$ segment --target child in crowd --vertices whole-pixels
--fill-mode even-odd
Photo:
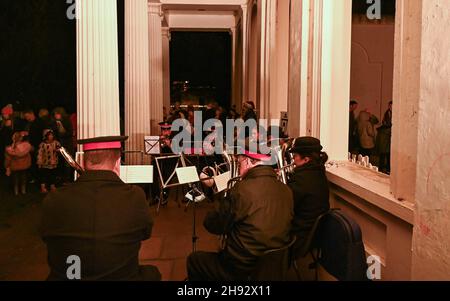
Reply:
[[[26,194],[27,178],[27,172],[31,165],[31,157],[30,153],[33,147],[26,141],[24,141],[23,135],[19,132],[13,133],[12,141],[12,145],[6,147],[5,158],[5,162],[6,174],[8,177],[12,175],[14,188],[14,193],[17,197],[19,194],[19,189],[22,194]]]
[[[56,182],[58,162],[58,151],[61,146],[59,142],[55,138],[54,132],[51,130],[46,130],[44,136],[44,141],[40,144],[38,153],[37,162],[40,174],[41,182],[41,193],[48,193],[47,184],[50,185],[50,190],[55,192],[56,188]]]

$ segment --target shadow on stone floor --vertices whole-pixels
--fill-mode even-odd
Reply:
[[[41,211],[42,195],[36,192],[30,194],[25,197],[14,198],[11,194],[1,189],[0,202],[4,202],[0,209],[9,208],[7,212],[2,213],[3,218],[0,222],[4,226],[0,228],[0,280],[13,281],[41,281],[46,279],[49,271],[47,264],[47,253],[46,248],[39,236],[38,227],[41,217]],[[185,205],[180,206],[174,201],[176,193],[172,193],[168,205],[162,208],[157,216],[155,206],[151,207],[150,211],[154,219],[152,238],[142,243],[139,258],[142,265],[150,264],[157,266],[160,270],[163,280],[182,281],[187,278],[186,267],[186,258],[192,252],[193,210],[191,205],[186,210]],[[206,213],[214,207],[212,203],[203,202],[198,205],[196,210],[197,234],[199,238],[197,244],[197,249],[204,251],[217,251],[219,247],[219,237],[207,233],[202,224]],[[300,262],[299,266],[302,272],[302,280],[314,280],[314,273],[307,268],[309,262]],[[288,280],[297,280],[295,272],[290,270]]]
[[[4,217],[0,221],[0,248],[0,280],[15,281],[24,281],[45,280],[48,274],[47,257],[46,247],[39,237],[38,228],[41,217],[41,209],[42,197],[38,192],[31,193],[24,197],[15,198],[2,187],[1,191],[0,208]],[[143,242],[139,256],[141,264],[152,264],[157,266],[162,274],[163,280],[184,280],[187,274],[185,264],[187,256],[192,252],[193,209],[189,206],[186,211],[184,205],[180,207],[172,199],[173,193],[167,207],[162,207],[158,216],[154,206],[150,210],[154,219],[152,238]],[[211,203],[204,203],[198,204],[196,212],[198,243],[198,250],[215,251],[219,246],[219,241],[217,237],[210,234],[203,228],[202,222],[207,212],[214,207]]]

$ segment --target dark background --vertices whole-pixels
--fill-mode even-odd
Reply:
[[[382,16],[394,16],[395,14],[396,0],[381,0],[381,12]],[[367,13],[367,9],[371,6],[371,4],[367,4],[367,0],[353,0],[353,13],[356,14],[361,14],[365,15]]]
[[[19,110],[28,107],[37,109],[44,106],[51,107],[63,104],[70,112],[76,108],[76,33],[75,20],[71,21],[66,18],[66,11],[69,6],[65,0],[0,0],[0,68],[1,72],[0,87],[0,100],[2,107],[10,102]]]
[[[229,107],[231,94],[232,50],[232,37],[230,33],[226,32],[196,32],[172,31],[171,36],[170,52],[171,82],[178,81],[190,81],[189,86],[193,89],[192,94],[199,95],[208,95],[209,97],[200,97],[201,101],[214,100],[224,107]],[[173,100],[183,100],[183,95],[179,95],[172,89]]]

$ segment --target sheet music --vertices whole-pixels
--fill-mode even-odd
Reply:
[[[226,172],[219,175],[214,178],[217,190],[218,194],[219,193],[227,189],[228,185],[228,183],[231,179],[231,172]]]
[[[149,165],[147,166],[121,166],[120,169],[120,177],[124,183],[131,184],[142,184],[153,183],[153,166]]]
[[[145,153],[148,155],[158,155],[161,153],[160,146],[160,137],[158,136],[147,136],[144,138],[145,144]]]
[[[176,169],[176,173],[180,184],[188,184],[193,183],[200,182],[200,179],[195,166],[190,166],[192,167],[188,167],[178,168]]]

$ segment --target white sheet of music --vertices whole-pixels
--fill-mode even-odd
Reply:
[[[221,192],[227,189],[228,187],[228,183],[231,179],[231,172],[226,172],[219,175],[214,178],[217,189],[217,192]]]
[[[176,171],[177,176],[180,184],[187,184],[199,182],[200,180],[196,167],[184,167],[182,168],[177,168]]]
[[[120,169],[120,177],[124,183],[131,184],[142,184],[153,183],[153,166],[149,165],[147,166],[121,166]]]
[[[144,138],[145,144],[145,153],[149,155],[158,155],[161,153],[160,146],[160,137],[158,136],[147,136]]]

